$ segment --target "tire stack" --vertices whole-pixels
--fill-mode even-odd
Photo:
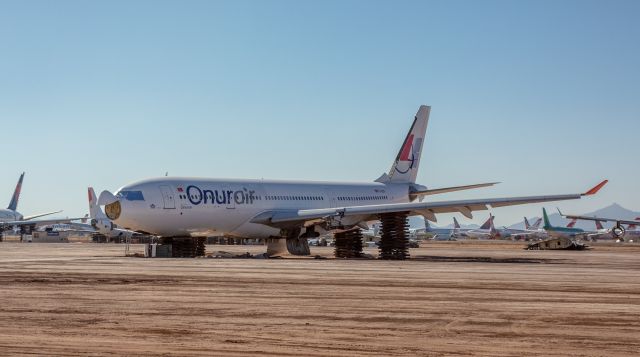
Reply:
[[[361,229],[352,229],[354,230],[345,231],[334,234],[335,248],[335,257],[340,258],[355,258],[362,257],[363,253],[362,249],[363,249],[362,239],[363,237]]]
[[[200,237],[198,238],[194,238],[196,241],[195,252],[195,256],[205,256],[206,250],[205,246],[206,238],[204,237]]]
[[[404,260],[410,257],[408,245],[409,241],[408,237],[409,233],[408,229],[409,227],[407,218],[409,214],[406,212],[383,214],[379,216],[381,223],[381,240],[379,248],[379,258],[387,260]]]

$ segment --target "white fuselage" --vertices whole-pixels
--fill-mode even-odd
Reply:
[[[117,218],[111,217],[119,227],[166,237],[177,236],[220,236],[224,235],[257,238],[266,238],[279,235],[280,229],[249,221],[264,211],[315,209],[349,206],[361,206],[379,204],[409,202],[409,184],[314,182],[187,178],[172,178],[162,177],[136,182],[123,187],[115,195],[119,197],[121,212]]]
[[[465,231],[463,234],[468,237],[474,239],[492,239],[496,237],[494,233],[489,229],[473,229],[471,230]]]
[[[23,219],[23,215],[22,215],[16,211],[15,211],[8,209],[0,209],[0,222],[2,222],[19,221]]]

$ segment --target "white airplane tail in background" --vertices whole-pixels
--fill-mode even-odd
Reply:
[[[98,204],[98,200],[92,187],[89,187],[88,190],[89,210],[91,219],[108,219],[104,213],[102,211],[99,205]]]
[[[538,230],[542,222],[542,218],[537,218],[537,220],[535,222],[531,227],[531,229]]]
[[[499,231],[495,228],[494,221],[495,216],[491,215],[490,216],[489,220],[490,226],[490,236],[493,238],[499,238],[501,235]]]
[[[491,228],[493,216],[490,214],[488,219],[479,227],[479,229],[486,230],[492,229]]]
[[[431,107],[423,105],[419,108],[412,125],[404,141],[388,174],[385,174],[376,181],[381,182],[404,183],[415,183],[419,166],[423,144],[424,144],[426,131]]]
[[[454,229],[459,229],[461,228],[456,218],[454,217],[453,216],[454,225]]]

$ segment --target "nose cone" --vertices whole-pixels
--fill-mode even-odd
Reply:
[[[109,219],[113,220],[114,221],[120,218],[122,211],[122,206],[119,200],[116,201],[105,205],[105,213]]]

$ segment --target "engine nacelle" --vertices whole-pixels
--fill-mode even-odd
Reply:
[[[611,229],[611,232],[614,237],[620,239],[624,236],[625,232],[625,228],[620,225],[617,225]]]

